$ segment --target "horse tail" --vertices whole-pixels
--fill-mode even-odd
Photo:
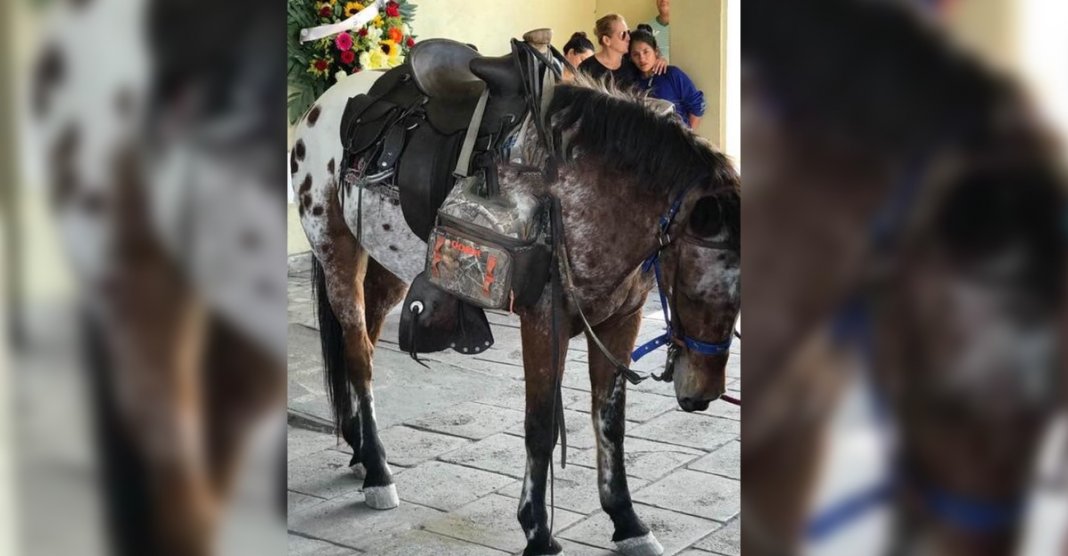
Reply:
[[[113,358],[106,345],[107,333],[103,323],[83,309],[80,315],[81,349],[89,376],[94,441],[98,452],[103,484],[106,489],[105,522],[116,552],[120,554],[146,554],[157,553],[163,548],[151,531],[158,512],[150,493],[150,478],[151,466],[128,431],[129,424],[120,409],[116,371]]]
[[[328,299],[325,273],[320,261],[313,256],[313,284],[318,306],[317,315],[320,329],[319,333],[325,372],[325,385],[333,411],[335,430],[339,433],[343,430],[343,426],[354,414],[352,391],[345,362],[343,329]]]

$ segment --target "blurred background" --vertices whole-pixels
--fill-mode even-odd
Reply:
[[[748,554],[1068,554],[1068,492],[1063,379],[1065,214],[1064,135],[1068,128],[1068,41],[1065,4],[1044,0],[893,0],[877,2],[834,0],[801,7],[781,2],[746,0],[742,17],[745,270],[747,351],[743,376],[748,402],[743,417],[743,553]]]
[[[0,552],[22,554],[280,554],[285,552],[284,479],[285,223],[283,186],[287,172],[279,154],[284,147],[284,6],[219,6],[209,2],[11,0],[0,5],[0,164],[3,208],[4,362],[0,406],[5,413],[0,454]]]

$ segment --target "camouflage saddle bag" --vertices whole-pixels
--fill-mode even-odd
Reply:
[[[445,200],[437,214],[437,223],[429,238],[426,268],[431,283],[463,300],[483,308],[504,310],[531,305],[538,301],[548,280],[551,261],[551,242],[549,237],[548,204],[542,199],[523,193],[506,192],[487,198],[476,193],[483,187],[481,175],[461,180]]]

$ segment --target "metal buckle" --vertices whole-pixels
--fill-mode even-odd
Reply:
[[[663,382],[672,382],[673,378],[674,370],[677,361],[678,355],[681,351],[677,344],[671,343],[669,345],[664,370],[661,375],[652,375],[655,380]]]

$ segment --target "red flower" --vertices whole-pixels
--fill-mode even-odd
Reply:
[[[324,59],[318,59],[314,61],[315,70],[322,71],[326,71],[329,67],[329,61]]]
[[[338,50],[343,52],[348,51],[352,48],[353,44],[353,40],[350,34],[346,32],[337,35],[335,40],[335,44]]]
[[[408,37],[407,42],[408,43],[406,43],[409,48],[413,47],[415,45],[415,41],[414,38],[410,37]]]
[[[358,31],[358,35],[361,37],[366,37],[368,33],[367,28],[365,27],[363,28],[362,28]]]
[[[399,17],[399,6],[396,2],[392,2],[392,1],[387,3],[386,9],[386,13],[388,17]]]
[[[326,18],[332,15],[332,7],[328,5],[324,5],[320,8],[319,13],[320,17]]]
[[[351,65],[355,61],[356,57],[355,53],[351,50],[347,50],[341,53],[340,58],[341,62],[346,65]]]

